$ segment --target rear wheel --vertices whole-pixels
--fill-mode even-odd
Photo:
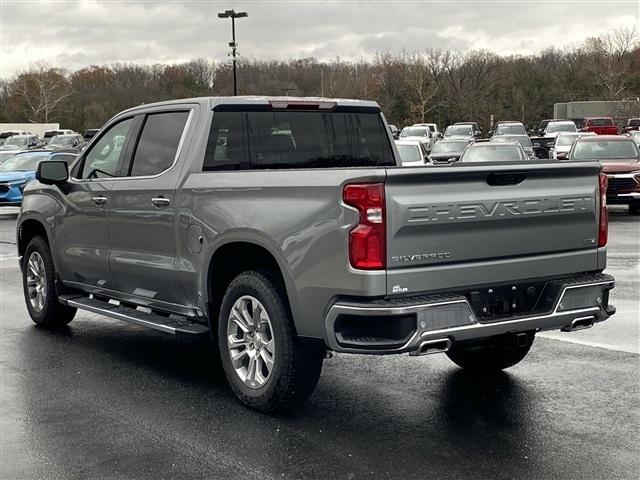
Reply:
[[[69,323],[75,317],[76,309],[59,304],[55,286],[55,269],[49,246],[42,237],[36,236],[29,243],[25,251],[22,268],[24,295],[28,311],[33,321],[40,326],[50,328],[60,327]]]
[[[491,339],[481,345],[465,346],[458,346],[447,352],[447,356],[456,364],[466,370],[481,372],[488,372],[497,371],[508,368],[518,363],[525,358],[531,347],[535,336],[535,332],[526,332],[526,337],[522,337],[518,343],[513,336],[507,336]]]
[[[262,411],[271,411],[287,409],[306,400],[312,393],[318,381],[323,361],[323,350],[317,345],[304,342],[296,336],[283,285],[268,271],[247,271],[238,275],[228,286],[222,303],[218,325],[218,344],[223,367],[229,383],[236,396],[247,406]]]

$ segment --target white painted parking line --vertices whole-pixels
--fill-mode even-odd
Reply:
[[[640,354],[640,352],[624,346],[613,345],[596,342],[574,338],[568,336],[565,338],[551,334],[540,333],[536,335],[543,338],[577,344],[592,347],[601,348],[609,350],[625,352],[627,353]]]

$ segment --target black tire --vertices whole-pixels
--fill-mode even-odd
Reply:
[[[29,243],[27,247],[22,261],[23,287],[24,297],[29,314],[33,321],[39,326],[45,328],[54,328],[66,325],[74,318],[77,309],[60,304],[58,300],[55,283],[56,274],[49,246],[41,236],[35,236]],[[32,304],[28,282],[31,272],[29,263],[31,259],[37,260],[37,256],[32,256],[35,252],[42,261],[40,266],[44,271],[44,277],[41,283],[42,289],[45,293],[43,299],[41,308]]]
[[[515,365],[525,358],[531,347],[535,337],[535,332],[528,332],[526,344],[521,346],[517,345],[513,338],[508,336],[491,339],[485,343],[480,345],[455,347],[446,353],[449,358],[457,365],[466,370],[483,373],[487,373],[499,371]]]
[[[629,207],[629,213],[632,215],[640,215],[640,204],[631,204]]]
[[[226,290],[221,307],[218,322],[218,345],[223,368],[230,387],[243,404],[258,411],[269,412],[287,410],[305,401],[313,392],[320,376],[323,360],[323,349],[319,344],[305,342],[296,335],[284,288],[275,276],[268,271],[245,271],[234,278]],[[228,334],[227,327],[232,307],[243,297],[254,297],[263,305],[270,320],[271,338],[275,347],[272,366],[264,384],[257,387],[249,387],[236,371],[232,363],[228,342]]]

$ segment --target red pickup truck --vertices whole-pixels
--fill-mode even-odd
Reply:
[[[585,122],[580,131],[587,132],[593,132],[599,135],[618,135],[618,128],[610,117],[593,117],[589,118],[585,118]]]

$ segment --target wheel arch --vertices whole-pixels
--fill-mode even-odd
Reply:
[[[207,315],[212,334],[217,331],[216,324],[223,296],[229,283],[241,272],[251,270],[270,270],[284,289],[288,309],[292,312],[293,308],[291,296],[293,285],[290,275],[279,259],[265,246],[255,242],[244,240],[233,240],[218,246],[212,253],[206,269],[205,287]]]
[[[51,249],[50,233],[45,222],[37,218],[30,217],[21,220],[17,229],[17,248],[19,257],[23,257],[30,240],[36,236],[41,236]]]

